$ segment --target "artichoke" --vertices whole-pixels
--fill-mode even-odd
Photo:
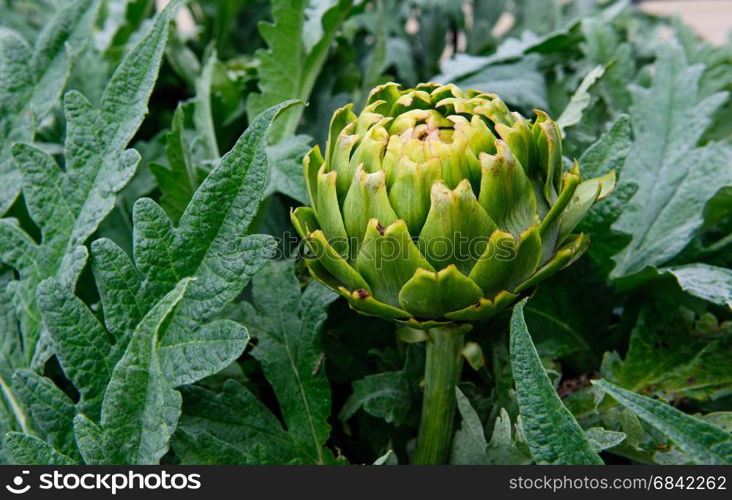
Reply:
[[[424,329],[486,319],[513,303],[520,294],[573,262],[587,249],[589,237],[571,233],[592,204],[608,195],[614,187],[614,173],[582,182],[578,162],[565,170],[560,127],[545,112],[537,110],[533,123],[509,109],[497,95],[470,90],[464,91],[454,85],[422,84],[404,91],[394,82],[373,89],[362,112],[356,116],[350,104],[334,112],[324,155],[316,145],[304,158],[304,173],[312,207],[299,207],[291,213],[292,223],[310,248],[305,260],[313,278],[345,297],[354,310]]]

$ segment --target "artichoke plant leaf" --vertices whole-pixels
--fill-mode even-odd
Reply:
[[[68,79],[74,59],[89,41],[100,2],[96,0],[76,0],[67,3],[56,12],[38,35],[34,48],[30,47],[18,32],[5,28],[0,35],[0,100],[3,104],[0,115],[0,215],[4,214],[19,194],[22,181],[21,173],[9,154],[12,143],[17,141],[32,142],[40,122],[57,104]]]
[[[559,398],[542,364],[527,328],[523,314],[526,299],[515,306],[511,320],[510,345],[511,364],[522,421],[522,427],[533,457],[538,464],[602,464],[603,462],[597,454],[577,422]]]
[[[593,384],[631,410],[643,420],[672,439],[681,450],[696,463],[710,465],[732,464],[732,438],[727,431],[693,416],[686,414],[668,404],[632,392],[615,385],[605,380],[598,380]]]
[[[320,331],[326,316],[326,308],[338,296],[313,281],[301,290],[291,262],[270,262],[253,280],[253,304],[243,303],[244,322],[258,341],[252,354],[261,363],[265,373],[275,392],[290,440],[298,444],[301,459],[308,463],[324,463],[332,461],[333,457],[324,445],[330,433],[329,417],[331,406],[331,390],[322,365],[323,359],[320,344]],[[275,280],[285,286],[272,287]]]
[[[616,265],[610,276],[618,278],[639,272],[647,266],[660,266],[679,253],[688,243],[704,222],[703,212],[707,201],[715,195],[720,186],[732,183],[732,147],[721,142],[699,146],[702,136],[711,124],[714,113],[727,99],[727,93],[721,92],[702,98],[699,85],[704,65],[690,65],[682,48],[677,42],[672,41],[659,47],[655,74],[650,88],[634,87],[633,102],[630,113],[634,134],[634,141],[622,173],[623,181],[637,184],[638,189],[611,228],[631,235],[632,241],[614,257]]]

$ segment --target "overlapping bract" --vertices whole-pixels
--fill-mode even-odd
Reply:
[[[497,95],[461,90],[453,85],[422,84],[413,89],[401,90],[397,84],[389,83],[373,89],[364,110],[356,116],[350,104],[334,112],[324,155],[316,145],[304,159],[304,171],[312,207],[300,207],[291,214],[294,226],[310,247],[306,261],[312,275],[326,286],[346,297],[353,309],[365,314],[380,316],[423,328],[444,323],[485,320],[511,303],[524,291],[576,260],[588,246],[588,236],[570,233],[594,202],[608,195],[614,187],[614,173],[582,182],[577,162],[569,171],[564,171],[560,127],[540,110],[532,123],[509,109]]]

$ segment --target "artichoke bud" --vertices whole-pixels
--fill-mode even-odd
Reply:
[[[306,263],[314,278],[345,297],[352,308],[364,314],[380,316],[417,328],[484,320],[512,304],[519,295],[576,260],[588,247],[589,237],[571,232],[594,203],[610,194],[615,184],[614,173],[582,182],[578,163],[564,172],[560,128],[546,113],[536,110],[533,122],[510,110],[497,95],[430,83],[404,90],[393,82],[374,88],[363,111],[356,116],[350,104],[336,111],[330,124],[325,159],[316,146],[303,160],[305,178],[312,207],[300,207],[292,212],[293,225],[307,243]]]

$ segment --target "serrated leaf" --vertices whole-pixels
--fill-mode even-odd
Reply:
[[[163,369],[173,386],[189,384],[223,369],[239,356],[244,349],[247,337],[245,331],[230,321],[208,323],[223,307],[237,296],[252,276],[272,255],[272,237],[246,234],[261,200],[267,174],[266,135],[273,121],[279,112],[295,103],[290,101],[271,108],[258,117],[202,183],[181,217],[178,227],[174,228],[162,208],[150,199],[140,199],[134,206],[134,264],[121,257],[121,251],[108,239],[94,244],[104,251],[95,256],[96,277],[102,291],[103,306],[117,294],[125,294],[127,300],[142,307],[152,304],[171,289],[183,277],[196,277],[160,336],[159,352]],[[113,276],[105,276],[102,271],[116,266],[122,266],[116,274],[130,277],[140,273],[142,281],[134,300],[128,285]]]
[[[590,442],[593,450],[597,453],[617,446],[626,439],[626,434],[622,432],[612,431],[598,427],[593,427],[585,430],[585,435]]]
[[[598,380],[593,382],[598,387],[635,413],[643,420],[673,440],[679,448],[698,464],[712,465],[732,464],[732,435],[728,432],[713,425],[686,414],[660,401],[636,394],[604,380]]]
[[[631,43],[622,40],[612,24],[588,17],[582,18],[581,29],[584,39],[581,46],[582,50],[591,61],[598,64],[606,65],[606,72],[599,84],[599,93],[611,109],[624,110],[628,109],[630,102],[630,94],[628,90],[628,82],[632,81],[636,72]]]
[[[548,377],[534,346],[524,320],[523,311],[526,299],[514,307],[511,322],[510,344],[511,364],[522,421],[522,427],[532,454],[536,462],[542,464],[602,464],[602,461],[592,448],[584,433],[570,412],[564,407]]]
[[[230,320],[209,321],[211,317],[239,293],[250,276],[266,261],[268,237],[245,236],[238,247],[228,248],[246,232],[260,200],[267,169],[265,136],[270,124],[284,104],[261,115],[195,194],[184,215],[180,226],[174,229],[161,208],[149,199],[137,203],[135,251],[139,270],[122,250],[109,240],[97,240],[92,246],[95,254],[93,270],[98,283],[106,324],[115,341],[68,285],[49,278],[39,286],[38,301],[63,370],[81,394],[80,402],[57,424],[69,426],[73,419],[76,441],[86,464],[155,464],[166,451],[180,412],[180,395],[174,388],[187,380],[193,382],[222,369],[240,355],[250,338],[244,327]],[[305,314],[303,321],[323,321],[323,315]],[[309,312],[312,293],[303,298],[303,310]],[[194,280],[203,281],[205,286],[190,294]],[[263,450],[248,450],[252,456],[263,458]],[[187,259],[194,267],[176,267]],[[190,254],[197,251],[199,260],[190,260]],[[176,327],[176,319],[188,327]],[[294,456],[306,455],[299,450]]]
[[[732,383],[732,369],[729,363],[732,346],[729,335],[722,335],[717,338],[705,338],[694,331],[693,325],[675,310],[651,303],[641,309],[637,322],[631,332],[628,351],[623,361],[614,353],[606,354],[601,371],[604,377],[632,391],[657,395],[669,400],[685,397],[701,400],[713,399],[724,394]]]
[[[89,458],[101,464],[157,464],[159,460],[168,450],[168,442],[175,428],[180,413],[181,395],[169,384],[169,379],[162,370],[157,353],[158,335],[163,324],[181,300],[192,279],[184,279],[147,313],[135,330],[124,354],[115,367],[105,393],[102,407],[99,432],[89,430],[89,426],[77,426],[76,430],[82,454],[89,464]],[[103,443],[104,457],[98,457],[98,446],[88,447],[85,440]]]
[[[261,50],[257,52],[259,59],[259,93],[250,94],[247,104],[247,110],[250,120],[267,108],[288,99],[308,99],[311,93],[317,77],[323,65],[335,33],[351,5],[351,0],[340,0],[323,5],[316,17],[310,16],[310,22],[306,14],[310,3],[306,0],[274,0],[272,7],[273,23],[259,23],[260,32],[268,46],[268,50]],[[290,109],[271,133],[271,142],[276,143],[294,133],[303,112],[302,108]],[[323,32],[316,43],[315,33],[310,27],[319,21]]]
[[[67,81],[74,53],[80,51],[90,38],[99,5],[98,0],[74,0],[57,11],[38,36],[35,47],[29,47],[19,34],[6,29],[0,33],[0,127],[0,215],[4,214],[14,201],[20,190],[21,176],[10,156],[10,145],[16,141],[32,141],[39,122],[56,105]]]
[[[92,418],[97,418],[101,407],[105,389],[110,378],[115,361],[112,348],[105,330],[84,303],[68,288],[51,278],[42,282],[38,289],[38,306],[43,315],[45,325],[54,343],[56,354],[66,375],[73,383],[80,394],[79,409]]]
[[[703,212],[706,203],[720,187],[732,182],[732,171],[728,168],[732,159],[732,147],[720,143],[697,147],[702,136],[711,123],[715,112],[727,99],[726,93],[718,93],[702,99],[699,92],[699,80],[704,68],[700,65],[689,66],[684,52],[677,42],[673,41],[660,46],[651,88],[636,87],[633,91],[633,105],[630,113],[634,131],[634,143],[623,171],[625,181],[635,183],[640,187],[611,228],[632,235],[632,242],[613,258],[617,264],[611,275],[616,278],[640,272],[644,267],[663,264],[678,253],[688,244],[695,232],[704,223]]]
[[[242,303],[245,322],[256,339],[254,355],[261,363],[279,403],[285,426],[253,395],[243,386],[232,380],[226,382],[220,395],[198,387],[184,387],[184,414],[173,444],[176,451],[188,463],[317,463],[332,462],[333,458],[323,446],[330,430],[327,420],[330,412],[330,388],[321,365],[323,360],[319,345],[319,330],[325,318],[325,309],[336,296],[313,282],[301,291],[290,262],[270,262],[253,280],[254,305]],[[271,286],[275,279],[281,284],[276,288]]]
[[[168,165],[163,165],[156,163],[151,163],[150,168],[162,193],[160,203],[172,220],[177,223],[189,202],[200,181],[190,149],[190,143],[196,141],[185,129],[185,116],[191,113],[195,103],[185,103],[179,105],[174,113],[170,131],[166,135],[166,152]]]
[[[18,269],[21,279],[11,285],[18,314],[23,316],[21,320],[26,358],[40,364],[44,359],[38,359],[36,347],[40,337],[40,320],[35,299],[35,288],[46,277],[56,277],[64,286],[73,287],[85,263],[87,251],[82,245],[114,206],[115,195],[131,177],[140,157],[135,150],[122,150],[139,126],[146,112],[148,99],[156,79],[168,33],[168,19],[174,2],[159,17],[148,33],[125,58],[115,72],[105,90],[100,109],[94,109],[82,95],[74,91],[67,93],[64,100],[66,119],[65,170],[61,169],[49,154],[29,144],[15,144],[12,153],[23,176],[24,197],[29,212],[41,229],[43,243],[37,244],[6,219],[0,221],[0,259]],[[13,245],[20,245],[22,253]]]
[[[304,450],[308,463],[324,463],[329,457],[324,445],[330,433],[330,426],[327,421],[330,413],[331,397],[330,387],[322,365],[324,361],[319,339],[321,326],[326,317],[326,308],[337,296],[313,281],[301,293],[299,284],[294,274],[291,262],[272,262],[253,279],[253,308],[244,308],[245,322],[256,339],[256,346],[252,354],[262,365],[263,370],[274,390],[288,431]],[[279,286],[272,286],[276,281]]]
[[[532,458],[523,440],[520,424],[520,415],[516,420],[516,425],[512,424],[511,418],[505,409],[501,407],[500,411],[496,417],[493,429],[486,453],[488,459],[488,463],[499,465],[525,465],[530,463]]]
[[[150,164],[150,168],[162,193],[160,203],[176,225],[203,178],[205,163],[217,161],[220,156],[212,112],[212,79],[215,66],[219,63],[215,51],[209,55],[200,75],[195,80],[196,97],[179,104],[173,116],[170,130],[165,137],[167,165],[155,163]]]
[[[486,451],[488,444],[485,437],[483,426],[477,413],[473,408],[466,396],[456,386],[457,407],[461,417],[461,426],[455,434],[452,444],[452,449],[449,463],[456,465],[477,465],[489,463]]]
[[[39,289],[39,299],[46,321],[57,345],[61,364],[82,395],[80,407],[84,413],[74,419],[77,442],[86,463],[156,463],[165,452],[179,415],[180,395],[173,389],[184,380],[196,381],[223,368],[239,356],[248,340],[246,329],[230,320],[206,321],[229,300],[233,299],[265,258],[266,238],[251,236],[244,238],[240,247],[232,250],[225,247],[246,231],[259,202],[266,173],[265,138],[267,130],[278,111],[286,105],[271,109],[257,120],[196,193],[184,215],[180,226],[174,230],[160,207],[149,200],[138,203],[135,246],[139,271],[125,253],[108,240],[99,240],[92,246],[95,253],[94,270],[98,283],[107,325],[116,340],[113,349],[107,338],[107,333],[81,301],[55,280],[46,280]],[[174,267],[197,250],[201,261],[192,261],[201,267]],[[189,296],[188,281],[194,278],[208,286]],[[157,298],[179,279],[178,273],[194,275],[177,282],[173,301],[170,292],[162,298]],[[193,328],[175,328],[176,315],[186,314],[184,321]],[[122,350],[126,350],[122,359],[110,370]],[[101,419],[96,413],[102,393]],[[93,363],[109,363],[96,368]]]
[[[150,305],[143,302],[139,292],[144,278],[133,265],[129,257],[124,251],[109,240],[101,239],[95,241],[92,245],[92,267],[103,306],[104,322],[107,330],[114,336],[116,343],[124,347],[129,339],[129,335],[145,314]]]
[[[13,377],[13,389],[31,417],[34,427],[50,446],[71,457],[78,458],[78,453],[73,433],[73,427],[72,422],[76,412],[74,404],[50,379],[41,376],[29,370],[17,370]]]
[[[217,394],[197,386],[186,386],[182,388],[183,400],[183,413],[172,446],[184,463],[195,464],[207,463],[212,464],[241,464],[250,463],[250,457],[255,454],[264,459],[262,463],[288,463],[303,453],[289,434],[285,431],[277,418],[253,395],[242,385],[233,380],[228,380],[224,385],[222,392]]]
[[[41,465],[48,466],[73,465],[77,463],[71,458],[59,452],[46,442],[32,435],[14,432],[10,432],[6,437],[6,443],[15,464],[22,465]]]

